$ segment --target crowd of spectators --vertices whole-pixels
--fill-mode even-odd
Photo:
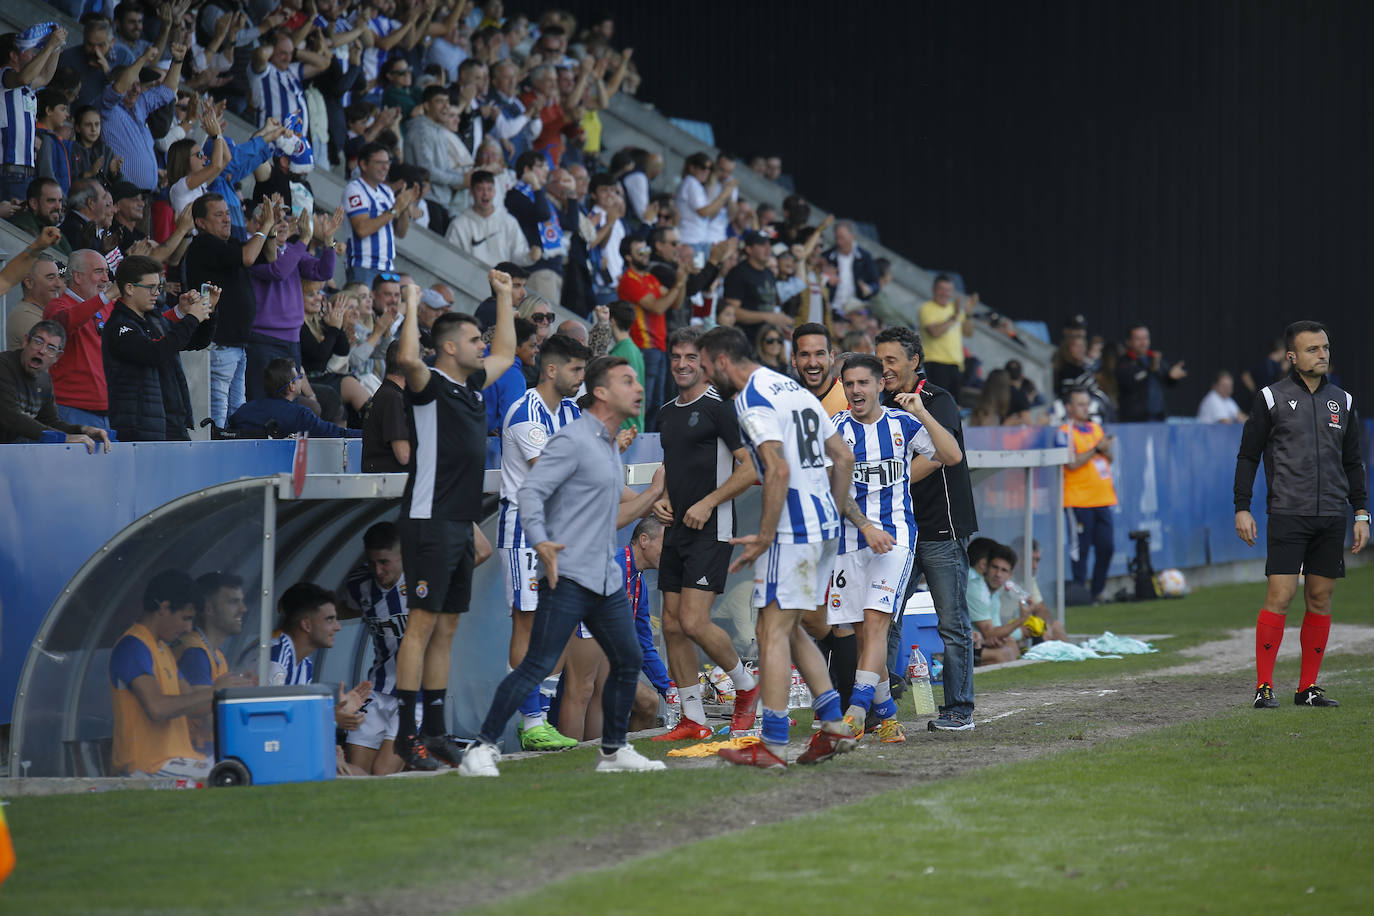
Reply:
[[[38,320],[57,320],[75,344],[51,366],[56,412],[65,422],[101,426],[123,439],[189,437],[200,418],[178,399],[173,357],[161,371],[164,424],[111,425],[109,372],[101,346],[123,290],[115,278],[122,261],[135,255],[159,262],[149,321],[180,324],[203,284],[221,288],[217,304],[180,348],[210,350],[209,418],[217,429],[255,434],[233,420],[245,403],[282,395],[266,379],[273,360],[291,360],[302,377],[296,401],[340,428],[360,429],[366,405],[385,380],[384,352],[397,331],[398,249],[413,225],[432,230],[480,263],[520,277],[535,330],[520,364],[530,384],[539,343],[552,331],[540,304],[569,309],[597,353],[613,346],[642,372],[646,408],[635,424],[650,431],[669,389],[665,345],[670,332],[685,325],[737,324],[769,367],[791,372],[791,329],[806,322],[824,324],[843,351],[870,352],[880,330],[901,324],[923,335],[929,381],[955,393],[973,426],[1057,422],[1069,388],[1089,390],[1097,419],[1123,421],[1163,418],[1166,391],[1187,374],[1182,364],[1163,362],[1142,325],[1119,345],[1088,340],[1082,321],[1069,323],[1055,357],[1053,390],[1040,393],[1017,361],[986,368],[968,355],[966,340],[988,311],[941,274],[927,302],[904,301],[892,285],[892,264],[861,246],[851,221],[813,223],[807,200],[791,192],[779,210],[742,196],[736,170],[744,167],[791,190],[779,156],[694,153],[670,176],[659,153],[639,148],[605,150],[600,113],[617,93],[635,94],[641,82],[631,49],[616,48],[614,19],[602,15],[582,24],[560,9],[531,18],[496,0],[475,4],[443,0],[128,0],[114,5],[52,0],[52,6],[80,19],[79,45],[54,21],[0,36],[4,163],[0,168],[0,216],[35,237],[51,226],[60,231],[17,278],[23,293],[7,314],[6,349],[21,350]],[[331,214],[317,209],[308,175],[329,168],[346,181],[342,208]],[[1234,382],[1218,376],[1201,419],[1231,421],[1244,415],[1221,406]],[[258,130],[243,143],[226,136],[226,112],[247,118]],[[453,289],[439,283],[431,290],[429,320],[454,302]],[[1268,369],[1241,373],[1241,403]]]

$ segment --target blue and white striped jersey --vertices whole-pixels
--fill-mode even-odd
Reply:
[[[580,416],[580,411],[572,400],[563,398],[556,411],[550,411],[537,389],[531,389],[508,409],[502,423],[502,476],[497,546],[501,548],[527,547],[518,517],[518,493],[528,473],[531,461],[539,456],[552,435]]]
[[[364,77],[367,82],[372,82],[378,79],[380,67],[388,58],[392,52],[374,46],[370,48],[365,48],[362,53],[362,63],[364,70]],[[401,27],[401,22],[383,15],[376,15],[366,23],[376,38],[385,37]]]
[[[251,100],[258,113],[258,127],[262,127],[270,117],[284,124],[293,113],[300,112],[303,128],[300,132],[303,137],[309,137],[308,111],[301,78],[302,66],[301,62],[291,62],[284,71],[269,63],[262,73],[249,72]]]
[[[350,236],[347,246],[348,265],[386,271],[392,270],[396,253],[393,223],[388,222],[370,236],[360,239],[355,235]],[[377,217],[395,204],[395,195],[389,186],[383,183],[374,188],[360,177],[349,181],[344,193],[344,209],[349,218],[358,215]]]
[[[779,517],[776,535],[776,543],[810,543],[836,538],[839,534],[839,517],[831,491],[825,442],[835,430],[820,402],[795,380],[765,367],[759,367],[734,399],[742,439],[749,448],[761,480],[765,470],[757,449],[764,442],[779,441],[790,471],[789,488]]]
[[[25,83],[11,89],[0,89],[0,161],[7,165],[34,167],[36,163],[35,143],[37,136],[36,118],[37,104],[35,91]],[[0,80],[12,68],[0,68]]]
[[[373,661],[369,675],[374,692],[394,695],[396,684],[396,655],[408,621],[408,611],[404,574],[390,589],[382,589],[365,565],[354,571],[347,580],[346,588],[354,604],[362,610],[361,620],[371,637],[373,648]]]
[[[314,667],[313,654],[299,660],[296,659],[294,644],[289,636],[283,632],[278,635],[271,645],[270,656],[269,680],[273,686],[287,685],[292,686],[312,683],[314,675]]]
[[[871,424],[862,423],[848,410],[841,411],[832,418],[833,425],[854,453],[855,461],[850,492],[863,514],[895,538],[898,545],[913,549],[917,539],[917,527],[910,494],[910,465],[913,455],[918,454],[934,459],[934,447],[928,431],[915,417],[906,412],[883,407],[877,419]],[[863,550],[867,545],[866,539],[847,518],[843,518],[839,554]]]

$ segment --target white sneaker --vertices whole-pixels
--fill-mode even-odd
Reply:
[[[460,775],[465,776],[496,777],[500,775],[497,766],[501,756],[498,748],[493,745],[477,743],[468,748],[465,753],[458,769]]]
[[[600,754],[596,767],[596,772],[642,772],[666,770],[666,765],[663,761],[652,760],[643,756],[627,743],[611,755]]]

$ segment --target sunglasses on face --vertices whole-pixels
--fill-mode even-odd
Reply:
[[[555,316],[553,313],[535,313],[531,315],[531,319],[534,323],[541,324],[546,324],[551,323]]]
[[[378,275],[383,281],[392,282],[399,282],[400,278],[399,274],[391,272],[383,272]]]
[[[783,342],[781,338],[775,337],[765,337],[762,342],[765,345],[779,345]]]

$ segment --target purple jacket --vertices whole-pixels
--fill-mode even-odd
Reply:
[[[252,332],[297,343],[304,318],[302,279],[324,281],[332,280],[335,269],[335,251],[331,248],[323,249],[319,257],[309,255],[305,245],[298,241],[289,243],[279,251],[276,262],[255,264],[249,270],[258,304],[257,314]]]

